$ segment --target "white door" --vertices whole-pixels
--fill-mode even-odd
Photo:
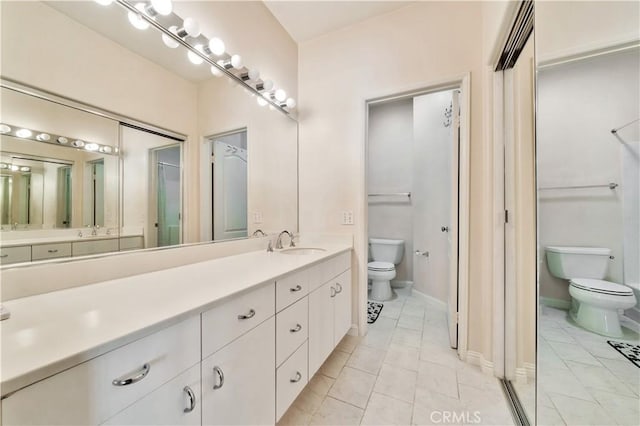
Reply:
[[[334,348],[334,306],[333,299],[335,295],[334,281],[330,281],[309,294],[309,377],[313,376]]]
[[[337,346],[338,344],[347,333],[351,327],[351,270],[349,269],[331,281],[334,285],[336,294],[334,298],[334,346]]]
[[[450,167],[450,199],[449,224],[447,227],[448,244],[449,276],[448,289],[449,291],[447,305],[448,310],[447,317],[450,345],[453,348],[457,348],[458,334],[458,247],[459,217],[458,213],[459,205],[459,146],[460,140],[459,91],[454,91],[452,95],[452,101]]]
[[[414,132],[412,201],[413,205],[414,288],[430,297],[438,300],[447,305],[450,312],[447,318],[454,317],[457,310],[457,293],[451,290],[452,282],[457,291],[457,172],[457,150],[458,146],[457,129],[457,92],[450,90],[414,97]],[[455,321],[449,326],[452,347],[457,347],[457,334]]]
[[[245,149],[217,140],[213,142],[213,220],[214,224],[213,239],[218,240],[247,237],[247,153]]]
[[[214,354],[202,361],[202,424],[209,425],[262,425],[275,423],[275,318],[272,317]]]

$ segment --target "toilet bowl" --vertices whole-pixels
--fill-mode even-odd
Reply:
[[[607,248],[550,246],[545,248],[548,268],[553,276],[568,280],[572,304],[570,315],[577,324],[590,331],[610,337],[619,337],[624,336],[619,321],[618,311],[631,308],[636,305],[636,299],[632,289],[624,285],[603,280],[606,274],[611,251]]]
[[[372,283],[371,292],[369,296],[370,300],[385,301],[393,298],[393,293],[390,282],[396,277],[395,265],[401,261],[404,250],[404,240],[397,240],[371,238],[369,241],[370,253],[373,261],[368,263],[368,278]]]

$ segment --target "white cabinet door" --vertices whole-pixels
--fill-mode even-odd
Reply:
[[[335,295],[335,287],[333,281],[329,281],[308,295],[309,297],[309,377],[313,376],[334,348],[334,306],[333,302]]]
[[[105,425],[191,425],[195,426],[201,424],[200,397],[200,365],[199,363],[127,408],[107,421]]]
[[[275,318],[271,317],[263,323],[212,355],[202,361],[202,423],[208,425],[259,425],[275,423]]]
[[[336,289],[336,295],[334,299],[334,347],[338,344],[349,330],[352,322],[351,319],[351,270],[349,269],[338,276],[331,281]]]

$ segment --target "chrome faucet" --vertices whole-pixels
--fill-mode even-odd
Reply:
[[[18,223],[16,222],[11,225],[11,230],[17,230],[18,226]]]
[[[252,237],[263,236],[267,236],[265,232],[260,229],[256,229],[252,234]],[[259,235],[260,234],[262,235]]]
[[[293,234],[286,230],[283,230],[278,236],[276,243],[276,249],[281,249],[283,248],[282,241],[282,237],[285,233],[286,234],[290,237],[290,243],[289,247],[295,247],[294,238]]]
[[[98,235],[98,231],[100,227],[99,225],[94,225],[92,228],[91,236],[92,234],[92,236],[96,236]]]

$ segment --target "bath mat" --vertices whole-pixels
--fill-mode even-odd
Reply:
[[[368,301],[368,323],[370,324],[374,323],[377,319],[383,307],[383,303],[379,303],[370,301]]]
[[[640,345],[638,345],[622,342],[612,341],[608,341],[609,346],[610,345],[635,365],[640,368]]]

